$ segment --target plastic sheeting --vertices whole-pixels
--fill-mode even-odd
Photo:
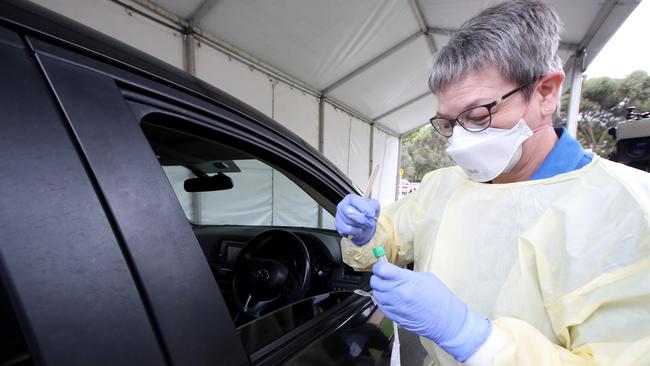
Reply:
[[[128,12],[125,7],[109,1],[86,1],[82,3],[78,0],[33,0],[37,3],[119,40],[129,45],[179,68],[183,69],[183,38],[179,32],[145,17],[135,12]]]

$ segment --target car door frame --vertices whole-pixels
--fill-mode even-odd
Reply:
[[[29,36],[28,40],[57,100],[88,163],[89,173],[96,179],[98,188],[114,220],[114,225],[125,245],[125,255],[132,264],[131,270],[141,286],[143,299],[151,315],[152,323],[171,364],[212,365],[218,363],[230,365],[243,365],[249,362],[203,254],[175,196],[137,122],[119,90],[113,77],[70,60],[69,56],[80,56]],[[43,52],[44,48],[56,51],[56,55]]]
[[[107,365],[114,364],[134,365],[139,364],[164,365],[166,361],[127,261],[123,255],[121,243],[92,176],[88,176],[86,162],[34,58],[19,32],[0,21],[0,52],[3,62],[1,70],[0,105],[3,109],[0,166],[3,172],[0,181],[2,192],[0,199],[0,277],[28,347],[29,354],[34,363],[46,365],[79,364]]]

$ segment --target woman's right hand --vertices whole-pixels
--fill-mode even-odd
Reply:
[[[356,245],[361,246],[369,242],[375,232],[377,221],[380,211],[380,205],[378,201],[373,199],[365,198],[355,194],[349,194],[337,205],[336,220],[336,229],[342,237],[351,237],[351,241]]]

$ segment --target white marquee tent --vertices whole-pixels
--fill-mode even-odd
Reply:
[[[496,1],[492,0],[271,0],[35,0],[40,4],[107,34],[191,73],[240,99],[285,125],[322,152],[362,188],[374,163],[382,164],[382,173],[373,195],[385,204],[396,199],[401,136],[424,125],[437,108],[435,98],[427,92],[426,73],[432,55],[446,43],[450,33],[470,17]],[[567,78],[566,87],[574,91],[570,104],[569,128],[574,130],[583,71],[641,0],[550,0],[564,22],[561,47]]]

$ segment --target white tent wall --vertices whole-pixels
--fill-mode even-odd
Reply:
[[[313,147],[318,149],[319,139],[319,118],[318,113],[319,107],[317,98],[305,92],[277,80],[273,83],[272,100],[272,117],[277,121],[295,133]],[[274,172],[273,180],[274,198],[274,216],[273,221],[274,225],[295,225],[307,227],[317,227],[319,223],[319,209],[317,203],[286,177],[278,172]]]
[[[180,166],[165,166],[163,169],[168,178],[185,214],[191,221],[195,222],[192,204],[192,194],[185,191],[184,186],[184,182],[186,179],[194,177],[187,169]]]
[[[272,224],[276,226],[283,226],[318,227],[318,211],[319,207],[316,201],[315,201],[284,175],[274,170],[272,183],[273,187],[273,219]]]
[[[338,168],[344,173],[348,174],[349,149],[351,122],[349,114],[330,105],[326,104],[323,111],[324,115],[323,140],[323,154]]]
[[[396,200],[397,190],[397,181],[399,162],[400,139],[374,127],[373,129],[373,150],[372,152],[373,162],[382,162],[381,174],[375,183],[372,197],[378,200],[384,206]]]
[[[371,128],[369,124],[354,117],[351,117],[350,132],[348,160],[348,170],[347,175],[360,189],[365,189],[366,184],[370,173],[370,152]]]
[[[370,157],[382,166],[381,184],[375,187],[373,196],[382,198],[382,205],[395,200],[399,138],[372,127],[368,122],[355,117],[325,99],[323,122],[323,136],[319,136],[319,102],[315,91],[307,91],[301,86],[290,85],[282,76],[277,77],[264,68],[238,55],[234,56],[209,39],[194,35],[191,47],[193,64],[189,68],[193,70],[196,76],[252,106],[285,126],[315,148],[319,149],[319,137],[322,141],[321,152],[328,158],[360,188],[364,188],[370,172]],[[113,1],[103,0],[33,0],[37,3],[119,40],[179,68],[188,68],[184,63],[184,38],[179,25],[130,0],[124,0],[125,6]],[[302,203],[294,202],[297,206],[314,213],[313,204],[306,199]],[[320,219],[324,227],[333,227],[329,213],[323,213]],[[287,187],[273,187],[277,194],[288,195]],[[381,141],[375,141],[371,152],[371,128]],[[188,199],[183,208],[189,211],[192,200]],[[286,182],[282,179],[272,179],[277,185]],[[298,199],[302,195],[296,194],[293,199]],[[286,206],[281,212],[291,209]],[[288,216],[279,213],[279,218]],[[128,6],[138,10],[130,11]]]
[[[196,76],[241,100],[270,117],[272,116],[273,106],[273,93],[272,82],[266,74],[260,72],[253,68],[234,59],[214,48],[202,43],[199,47],[195,47],[196,72]]]
[[[241,160],[236,162],[242,172],[226,174],[233,180],[233,188],[225,191],[203,192],[199,194],[201,211],[199,223],[216,224],[268,225],[272,225],[274,207],[273,184],[274,170],[267,165],[257,160]]]
[[[156,15],[151,13],[151,17],[160,20],[160,22],[154,21],[135,12],[129,12],[123,7],[114,2],[98,0],[81,1],[77,0],[30,0],[79,22],[98,31],[121,41],[129,45],[179,68],[183,68],[183,36],[178,29],[174,29],[173,25]],[[139,7],[134,4],[135,9]]]
[[[319,146],[319,107],[317,98],[303,91],[282,82],[277,82],[273,89],[273,119],[280,123],[295,133],[309,144],[317,150]]]

